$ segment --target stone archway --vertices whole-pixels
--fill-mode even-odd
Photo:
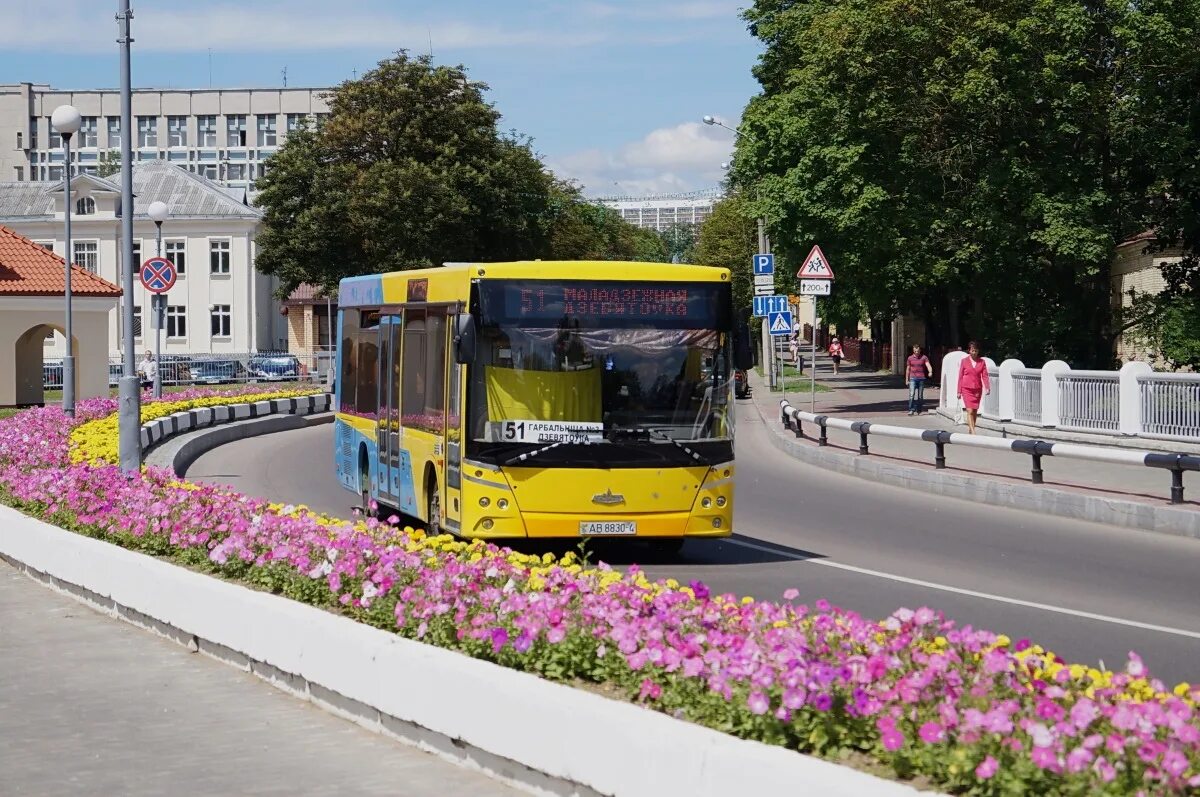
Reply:
[[[45,378],[44,343],[48,335],[54,332],[64,335],[64,328],[53,324],[40,324],[30,328],[18,337],[15,344],[15,404],[19,406],[44,405],[44,382]],[[79,396],[80,372],[78,355],[76,361],[75,379],[76,395]],[[79,352],[79,338],[73,336],[73,351]],[[56,372],[57,380],[61,385],[62,375],[61,369]]]

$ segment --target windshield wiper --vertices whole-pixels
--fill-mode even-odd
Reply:
[[[697,462],[699,463],[703,456],[676,439],[656,429],[648,427],[622,427],[613,425],[608,428],[610,432],[625,434],[635,437],[639,436],[652,437],[671,443]]]
[[[503,462],[504,466],[511,466],[534,458],[544,453],[563,445],[591,445],[590,441],[585,440],[583,441],[557,441],[530,452],[524,453],[513,457]]]

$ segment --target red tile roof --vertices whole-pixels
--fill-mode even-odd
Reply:
[[[308,283],[301,283],[288,297],[283,304],[287,305],[326,304],[326,299],[325,295],[319,287]],[[333,297],[333,302],[336,303],[336,297]]]
[[[65,292],[65,271],[63,258],[26,238],[5,227],[0,226],[0,296],[62,296]],[[114,297],[122,295],[121,289],[96,275],[74,264],[72,270],[72,295],[96,297]]]

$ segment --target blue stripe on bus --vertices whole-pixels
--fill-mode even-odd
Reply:
[[[383,304],[383,275],[368,275],[360,277],[348,278],[340,281],[338,302],[340,307],[355,306],[377,306]]]

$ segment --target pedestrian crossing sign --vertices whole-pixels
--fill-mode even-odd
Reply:
[[[789,311],[773,312],[768,315],[768,323],[769,331],[772,336],[784,336],[792,334],[792,313]]]

